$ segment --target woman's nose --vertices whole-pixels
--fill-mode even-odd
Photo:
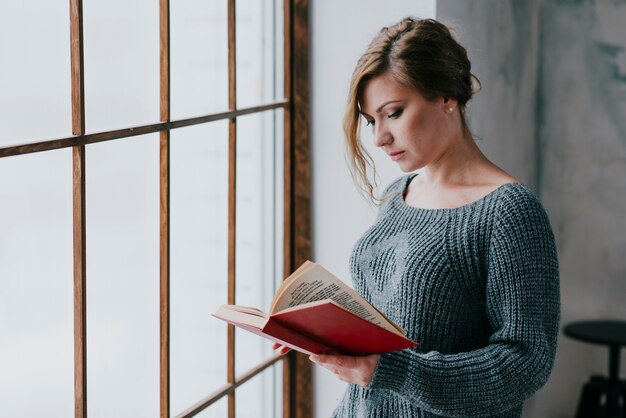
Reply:
[[[374,144],[378,147],[382,147],[389,144],[393,142],[393,138],[391,134],[390,134],[388,130],[384,129],[384,127],[375,126],[373,134],[374,134]]]

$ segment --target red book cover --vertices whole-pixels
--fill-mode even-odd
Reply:
[[[364,355],[398,350],[418,346],[416,343],[396,333],[389,331],[350,312],[330,300],[325,300],[320,302],[293,308],[279,312],[271,316],[263,331],[268,334],[287,341],[293,333],[306,336],[324,346],[323,351],[315,354],[333,352],[339,354]],[[275,328],[274,323],[284,326]]]
[[[352,313],[330,300],[324,300],[299,306],[275,313],[268,318],[262,328],[241,322],[231,318],[226,318],[218,312],[214,316],[247,330],[307,354],[325,354],[329,353],[355,355],[363,355],[393,351],[417,346],[418,344],[397,333],[388,330],[364,319]]]

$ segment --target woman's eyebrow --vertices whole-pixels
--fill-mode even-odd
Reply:
[[[382,104],[376,109],[376,113],[380,113],[380,112],[383,108],[389,104],[394,103],[400,102],[402,100],[393,100],[385,102]]]
[[[375,111],[375,113],[380,113],[383,108],[389,104],[401,102],[401,100],[392,100],[382,103]],[[360,114],[362,114],[364,116],[371,116],[365,112],[361,110],[360,109]]]

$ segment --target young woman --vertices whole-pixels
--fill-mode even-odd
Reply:
[[[470,65],[465,49],[456,42],[447,27],[436,21],[406,18],[392,27],[383,28],[359,61],[353,75],[344,126],[353,170],[367,194],[375,200],[369,179],[370,161],[358,137],[362,117],[373,130],[375,143],[407,174],[389,185],[383,195],[377,220],[356,243],[351,258],[351,274],[356,289],[407,331],[407,336],[420,343],[420,347],[385,354],[357,357],[334,355],[313,355],[310,359],[351,384],[334,413],[334,417],[521,417],[522,403],[545,383],[551,371],[557,343],[559,315],[559,276],[555,243],[547,215],[532,191],[487,159],[476,145],[465,121],[465,108],[473,93]]]

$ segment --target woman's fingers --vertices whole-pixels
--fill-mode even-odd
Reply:
[[[338,355],[310,355],[310,360],[326,368],[336,375],[340,380],[360,385],[364,387],[368,385],[372,377],[380,356],[376,355],[372,355],[359,357]]]
[[[275,342],[272,347],[275,350],[281,355],[283,355],[290,351],[291,349],[288,347],[287,347]]]

